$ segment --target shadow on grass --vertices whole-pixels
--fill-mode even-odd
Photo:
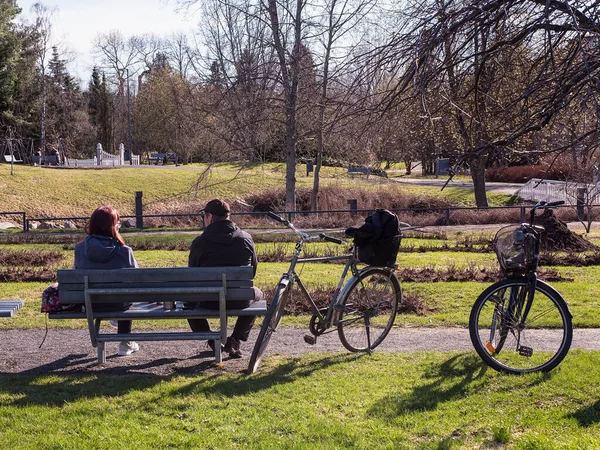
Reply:
[[[495,372],[484,365],[479,357],[471,352],[456,355],[451,357],[442,364],[432,362],[421,369],[423,373],[422,378],[423,384],[416,386],[412,391],[393,394],[381,399],[370,408],[369,414],[384,419],[389,420],[406,413],[435,410],[440,404],[458,399],[468,395],[477,393],[477,386],[479,382],[488,383],[493,382],[490,377],[483,378],[488,371]],[[536,376],[526,382],[529,387],[544,383],[552,378],[552,374],[544,373]],[[496,388],[497,391],[503,390],[510,391],[514,388],[514,384],[501,382]],[[523,380],[515,375],[501,374],[500,377],[514,378],[518,380]]]
[[[594,425],[600,423],[600,399],[593,404],[587,407],[581,409],[571,415],[571,417],[575,418],[580,425],[584,427],[589,427]]]
[[[141,372],[150,368],[172,363],[181,360],[163,358],[154,361],[109,368],[100,366],[87,354],[73,354],[47,364],[18,373],[0,373],[0,406],[50,405],[59,406],[81,399],[99,397],[106,398],[123,396],[131,392],[150,389],[162,382],[183,377],[193,381],[173,390],[171,395],[176,397],[202,393],[206,395],[221,395],[232,397],[260,391],[279,384],[290,383],[300,378],[306,377],[337,364],[342,364],[358,359],[360,355],[346,354],[313,358],[308,361],[298,358],[287,360],[272,369],[250,375],[214,373],[215,368],[214,360],[208,360],[164,375]],[[9,396],[2,399],[3,394]]]
[[[368,415],[373,415],[385,419],[392,419],[404,413],[436,409],[439,404],[461,397],[472,382],[485,374],[488,368],[482,365],[477,355],[469,354],[460,354],[450,358],[441,365],[433,362],[423,369],[424,373],[422,377],[425,384],[416,386],[411,392],[394,394],[381,399],[370,408]]]
[[[271,370],[264,369],[251,375],[239,375],[236,379],[224,378],[219,375],[210,376],[210,386],[205,393],[224,395],[230,397],[258,392],[270,388],[275,385],[290,383],[302,378],[311,376],[317,372],[339,364],[345,364],[367,356],[360,354],[337,354],[313,358],[308,361],[302,358],[286,359]],[[204,383],[208,380],[204,379],[178,389],[178,395],[196,395],[205,391]]]

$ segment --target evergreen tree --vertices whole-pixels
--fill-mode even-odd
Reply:
[[[108,152],[112,152],[112,130],[111,109],[112,99],[108,88],[105,74],[101,74],[97,67],[94,67],[89,85],[88,97],[88,111],[92,125],[95,127],[96,141],[102,144],[103,148]]]
[[[93,147],[90,141],[93,134],[93,128],[89,120],[87,100],[82,93],[78,84],[70,74],[66,66],[66,61],[61,58],[57,47],[52,47],[52,55],[48,65],[48,70],[45,81],[47,97],[46,133],[49,142],[54,146],[58,146],[58,139],[62,140],[63,150],[68,152],[70,157],[85,153],[89,153]]]
[[[15,68],[19,59],[20,46],[20,42],[14,22],[15,18],[20,12],[15,0],[0,0],[0,126],[4,127],[11,124],[14,120],[12,110],[14,102],[15,86],[17,75]]]

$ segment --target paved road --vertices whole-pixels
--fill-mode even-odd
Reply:
[[[441,188],[447,182],[447,177],[441,177],[437,179],[425,178],[391,178],[392,181],[402,184],[421,186],[437,187]],[[511,195],[515,194],[523,185],[518,183],[510,183],[486,182],[486,191],[489,192]],[[472,181],[457,180],[452,180],[448,185],[448,187],[473,188],[473,184]]]
[[[90,343],[87,330],[50,330],[44,346],[39,349],[45,333],[43,329],[16,330],[0,330],[0,373],[38,374],[101,371],[107,373],[150,373],[163,376],[179,373],[191,373],[215,370],[212,355],[203,342],[192,341],[172,342],[142,342],[140,351],[128,358],[116,358],[117,343],[107,343],[107,363],[101,367],[96,364],[96,354]],[[467,330],[460,328],[398,328],[393,330],[377,350],[385,352],[446,351],[473,351]],[[306,329],[279,328],[273,336],[266,355],[296,356],[308,352],[348,353],[341,344],[335,332],[320,337],[314,346],[306,344],[303,339]],[[575,329],[572,349],[600,350],[600,329]],[[250,341],[242,346],[245,357],[239,360],[226,360],[222,371],[234,372],[245,370],[255,337],[258,331],[254,330]]]

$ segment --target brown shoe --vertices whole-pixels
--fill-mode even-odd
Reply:
[[[224,351],[228,353],[231,358],[239,359],[243,357],[242,353],[240,349],[240,342],[236,337],[230,336],[227,341],[224,347]]]

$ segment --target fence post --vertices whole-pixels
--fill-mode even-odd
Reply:
[[[143,214],[142,209],[143,207],[142,202],[143,192],[141,191],[136,191],[135,196],[135,205],[136,223],[136,227],[139,229],[143,229]]]
[[[103,151],[102,144],[100,143],[98,143],[96,147],[96,165],[101,166],[102,166],[102,149]]]
[[[23,219],[23,232],[28,232],[29,228],[28,220],[26,217],[26,213],[24,212],[22,213]]]
[[[356,215],[358,210],[358,203],[357,199],[351,199],[347,200],[349,207],[351,215]]]
[[[527,219],[526,214],[526,209],[525,207],[521,207],[520,210],[520,221],[521,223],[525,223]]]
[[[451,224],[450,223],[450,210],[451,209],[447,208],[445,210],[445,220],[447,225]]]
[[[311,172],[312,174],[314,169],[313,166],[313,161],[311,160],[306,160],[306,176],[308,177]]]

